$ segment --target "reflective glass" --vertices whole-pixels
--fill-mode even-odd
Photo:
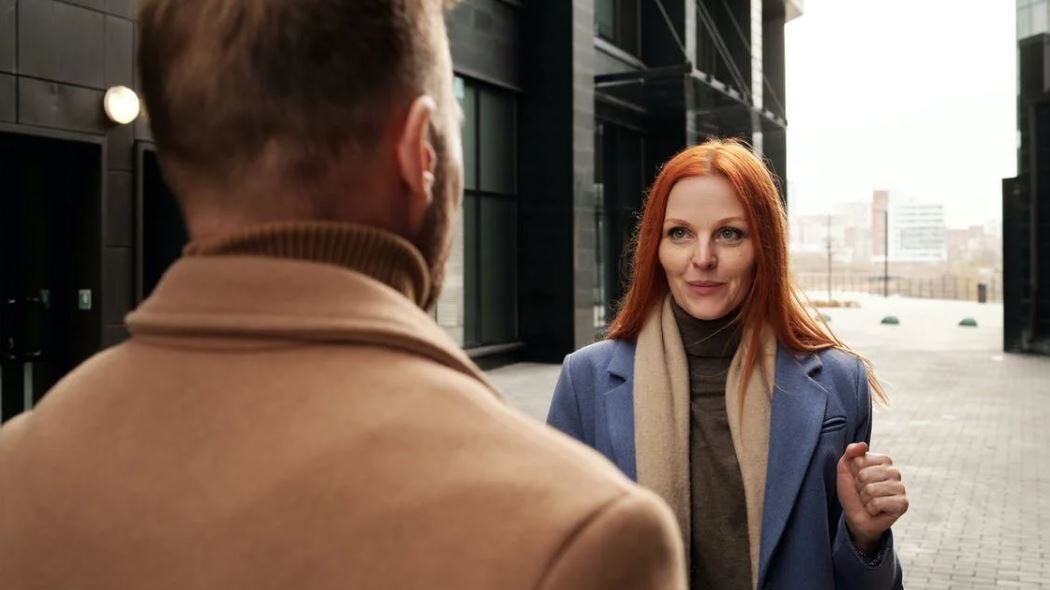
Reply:
[[[482,290],[481,299],[481,338],[484,343],[510,342],[517,339],[517,206],[515,198],[485,197],[480,200],[480,263]]]
[[[462,130],[462,143],[464,163],[464,185],[467,190],[476,189],[478,185],[477,176],[478,163],[477,146],[477,127],[478,123],[477,108],[477,90],[471,85],[465,84],[461,105],[464,112],[464,122]]]
[[[482,88],[479,92],[480,130],[479,154],[480,176],[480,187],[482,191],[506,194],[513,194],[516,190],[516,119],[513,99],[508,93]]]
[[[466,193],[463,201],[464,249],[464,346],[475,346],[481,343],[479,315],[481,289],[479,267],[478,205],[479,199],[475,193]]]

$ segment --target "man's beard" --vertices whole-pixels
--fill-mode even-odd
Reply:
[[[430,309],[440,295],[444,281],[447,261],[450,253],[452,241],[452,230],[455,213],[450,205],[458,188],[450,185],[453,176],[450,172],[445,138],[432,130],[431,137],[436,157],[435,178],[432,190],[433,200],[425,215],[417,244],[426,262],[430,277],[430,289],[423,305],[423,309]]]

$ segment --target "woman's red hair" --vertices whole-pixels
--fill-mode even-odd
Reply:
[[[669,290],[667,279],[658,258],[668,199],[673,187],[683,178],[718,174],[730,182],[746,211],[754,243],[755,261],[754,283],[738,318],[748,335],[748,356],[744,360],[744,389],[757,362],[761,344],[761,326],[771,326],[780,345],[798,353],[813,353],[831,348],[843,350],[860,358],[867,370],[869,384],[876,398],[885,404],[888,400],[868,361],[848,348],[822,323],[810,316],[809,306],[792,283],[788,269],[787,230],[785,210],[772,176],[761,160],[745,145],[735,140],[712,140],[681,152],[664,165],[650,191],[637,232],[629,288],[608,334],[609,339],[631,339],[637,337],[650,313],[664,298]]]

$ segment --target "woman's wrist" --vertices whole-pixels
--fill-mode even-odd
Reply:
[[[882,533],[874,535],[859,534],[851,529],[847,521],[847,530],[849,533],[854,547],[862,553],[866,555],[875,555],[881,549]]]

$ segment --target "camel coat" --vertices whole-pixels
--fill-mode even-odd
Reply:
[[[671,512],[655,495],[637,487],[597,453],[509,408],[465,355],[418,306],[421,257],[395,238],[370,235],[364,259],[406,255],[408,271],[385,274],[413,279],[385,281],[333,264],[245,255],[187,257],[173,265],[151,297],[127,319],[132,339],[87,361],[56,386],[37,408],[0,428],[0,587],[22,590],[76,588],[80,590],[311,589],[684,589],[683,546]],[[360,249],[363,241],[352,236],[346,243]]]

